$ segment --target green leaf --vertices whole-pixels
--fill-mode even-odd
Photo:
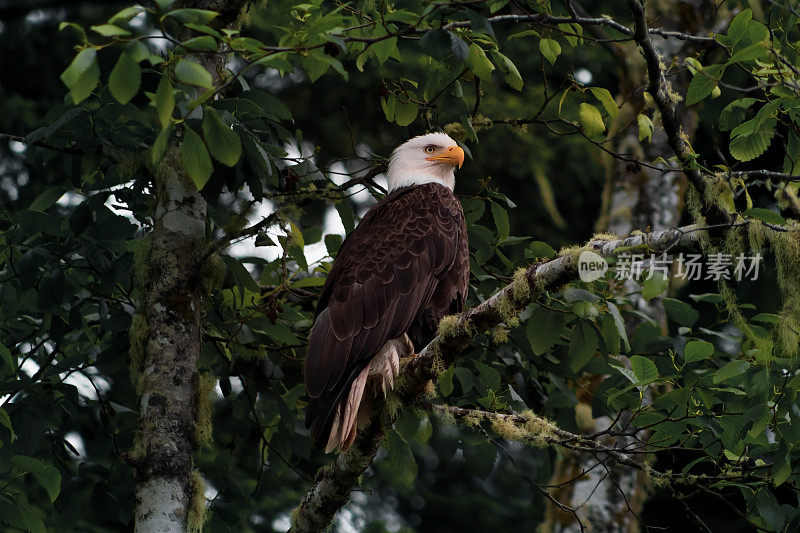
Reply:
[[[750,367],[750,363],[745,360],[735,360],[728,363],[713,374],[713,383],[717,384],[742,374]]]
[[[4,345],[0,343],[0,358],[12,371],[16,370],[15,359],[12,354],[10,350]]]
[[[37,481],[47,492],[52,503],[57,497],[61,488],[61,477],[60,473],[55,467],[48,465],[33,457],[18,455],[13,455],[11,461],[15,467],[27,473],[32,474]]]
[[[475,366],[479,373],[479,381],[489,389],[495,389],[499,388],[501,381],[500,373],[494,368],[479,361],[474,361]]]
[[[687,91],[686,102],[687,106],[693,105],[699,102],[709,96],[717,85],[725,67],[724,65],[710,65],[697,72],[693,77],[690,83]]]
[[[520,73],[515,64],[506,56],[499,52],[493,52],[493,56],[501,71],[507,84],[518,91],[522,90],[524,83]]]
[[[736,100],[727,105],[722,111],[719,118],[719,126],[721,130],[728,131],[740,125],[744,120],[747,110],[758,100],[754,98],[741,98],[743,99]]]
[[[202,189],[208,181],[212,174],[213,170],[213,166],[205,145],[199,134],[187,126],[184,130],[185,132],[183,141],[181,145],[181,155],[184,168],[192,179],[198,190]]]
[[[84,72],[70,90],[70,98],[75,105],[79,104],[89,96],[98,84],[100,79],[100,72],[98,64],[95,62],[88,70]]]
[[[756,43],[746,47],[732,55],[732,57],[728,60],[728,64],[738,63],[760,59],[767,55],[767,50],[763,44]]]
[[[788,140],[786,144],[786,151],[783,166],[783,172],[789,174],[796,174],[800,169],[800,138],[794,131],[790,131],[788,135]]]
[[[526,334],[532,350],[535,355],[542,355],[553,347],[560,338],[564,328],[564,314],[552,311],[542,307],[536,307],[527,322],[526,327]]]
[[[751,318],[750,320],[753,321],[765,323],[776,324],[780,323],[781,319],[780,315],[772,313],[759,313]]]
[[[771,210],[762,208],[751,208],[744,211],[743,215],[757,219],[769,224],[778,225],[785,225],[787,222],[781,215]]]
[[[389,96],[381,99],[381,106],[387,121],[393,122],[395,117],[395,108],[397,104],[397,99],[393,96]]]
[[[626,352],[630,351],[630,345],[627,333],[626,325],[617,307],[614,303],[609,301],[607,304],[609,311],[609,313],[612,317],[619,336],[622,343],[622,351]]]
[[[388,451],[386,460],[393,475],[397,477],[399,483],[407,487],[413,486],[414,481],[417,477],[418,469],[414,456],[408,444],[397,431],[390,432],[387,440],[388,447]]]
[[[487,57],[482,48],[477,44],[473,43],[469,49],[469,54],[466,61],[466,64],[470,71],[484,81],[491,81],[491,74],[495,67]]]
[[[692,340],[687,343],[684,348],[684,359],[686,363],[690,363],[706,359],[712,356],[714,352],[714,345],[706,341],[700,340]]]
[[[678,324],[684,326],[692,326],[699,318],[699,313],[687,303],[671,298],[664,298],[664,306],[670,318]]]
[[[574,372],[580,371],[591,359],[597,350],[598,344],[598,339],[594,330],[590,324],[583,320],[579,320],[572,334],[570,341],[569,347],[570,369]]]
[[[561,53],[561,48],[560,44],[556,41],[548,38],[540,39],[539,45],[539,49],[541,53],[550,64],[553,66],[557,58]]]
[[[530,244],[526,250],[526,258],[531,259],[538,259],[542,258],[547,259],[553,258],[556,254],[555,250],[548,244],[542,241],[535,241]]]
[[[169,12],[162,16],[162,20],[167,17],[173,17],[185,24],[189,23],[205,25],[219,15],[217,12],[208,10],[184,8],[186,9],[177,9]]]
[[[198,86],[209,89],[213,87],[212,82],[212,78],[209,72],[199,64],[184,58],[179,62],[175,68],[175,74],[179,80],[185,83]]]
[[[662,294],[669,286],[669,279],[660,272],[652,272],[652,274],[643,281],[642,297],[647,301],[648,301]]]
[[[603,106],[611,119],[614,120],[618,113],[619,109],[616,102],[611,94],[607,89],[599,87],[591,87],[590,90],[595,97]]]
[[[644,357],[637,355],[630,356],[631,368],[635,376],[638,381],[638,385],[648,385],[658,379],[658,371],[656,365],[650,360]]]
[[[139,89],[141,82],[141,69],[138,64],[127,52],[123,52],[120,56],[115,66],[112,70],[109,77],[109,89],[111,93],[118,102],[122,104],[126,104],[135,96]]]
[[[109,19],[109,23],[128,22],[144,10],[144,8],[140,6],[133,6],[122,9]]]
[[[389,38],[385,38],[373,44],[370,48],[378,61],[381,64],[385,63],[394,53],[398,51],[397,46],[397,37],[391,37]],[[378,38],[383,37],[388,34],[386,30],[382,25],[377,25],[375,33],[373,33],[373,38]]]
[[[175,106],[174,94],[172,84],[167,76],[162,76],[156,91],[155,96],[154,104],[156,108],[160,124],[164,128],[171,124],[171,119]]]
[[[37,211],[45,211],[59,200],[67,191],[67,189],[63,187],[52,187],[47,189],[43,192],[33,201],[29,207],[30,210]]]
[[[349,234],[355,227],[355,219],[352,207],[350,203],[347,199],[344,199],[334,205],[339,215],[346,232]]]
[[[198,36],[183,42],[181,46],[191,51],[216,51],[218,47],[217,39],[209,35],[204,35],[202,36]]]
[[[91,29],[103,36],[108,37],[124,36],[131,35],[129,31],[119,27],[112,24],[103,24],[101,25],[95,25],[90,28]]]
[[[785,444],[784,444],[775,455],[773,467],[773,478],[774,486],[778,487],[784,483],[788,479],[792,472],[791,461],[790,454]]]
[[[637,117],[638,133],[638,140],[641,142],[645,140],[651,143],[652,139],[652,135],[654,131],[654,126],[651,119],[646,115],[640,113]]]
[[[261,289],[253,278],[251,274],[241,262],[241,261],[228,255],[222,255],[223,260],[226,264],[234,279],[241,295],[243,300],[248,290],[256,294]],[[269,327],[264,329],[269,333],[272,326],[278,324],[270,324]]]
[[[323,285],[325,281],[325,278],[317,276],[309,276],[296,281],[291,284],[292,288],[319,287]]]
[[[9,416],[6,411],[2,408],[0,408],[0,425],[5,426],[9,430],[11,435],[10,439],[12,443],[16,439],[16,435],[13,429],[11,421]]]
[[[452,392],[454,387],[453,385],[454,367],[450,366],[445,372],[441,374],[438,381],[439,389],[443,397],[449,396]]]
[[[161,130],[151,148],[151,161],[154,166],[160,162],[166,152],[171,128],[167,127]]]
[[[416,119],[418,112],[418,104],[409,101],[409,102],[403,104],[397,101],[394,111],[394,121],[401,126],[406,126],[412,123]]]
[[[501,241],[505,239],[509,236],[510,228],[509,217],[505,208],[494,202],[491,202],[491,212]]]
[[[235,165],[241,157],[242,149],[241,140],[238,134],[227,125],[216,110],[210,107],[205,107],[202,128],[206,144],[212,156],[225,165],[231,167]]]
[[[745,9],[735,16],[729,26],[727,34],[726,45],[732,48],[737,44],[746,33],[752,18],[752,11],[749,9]]]
[[[600,111],[593,105],[586,103],[581,103],[579,109],[579,119],[583,130],[588,137],[595,137],[604,133],[605,131],[605,125]]]
[[[67,88],[71,89],[81,78],[85,74],[93,68],[97,68],[96,50],[93,48],[86,48],[79,52],[61,75],[60,78]]]
[[[754,159],[762,155],[768,148],[774,135],[777,122],[776,118],[767,118],[758,125],[758,116],[750,121],[746,122],[735,128],[732,132],[733,137],[730,143],[729,148],[731,155],[738,160],[744,162]]]

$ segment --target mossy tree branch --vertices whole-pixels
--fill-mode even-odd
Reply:
[[[426,389],[430,380],[435,380],[478,335],[504,322],[509,325],[517,325],[519,313],[529,304],[549,290],[553,290],[578,277],[578,258],[583,251],[592,251],[604,257],[609,257],[634,250],[646,257],[656,254],[699,249],[701,237],[705,236],[710,228],[689,226],[680,228],[630,236],[626,238],[595,238],[584,247],[566,251],[557,258],[532,264],[526,269],[519,269],[512,282],[483,303],[458,315],[445,318],[440,325],[439,334],[415,357],[404,361],[395,395],[391,395],[383,407],[381,414],[374,417],[370,425],[360,433],[353,446],[318,472],[316,482],[293,513],[291,533],[322,532],[330,525],[337,511],[348,502],[350,493],[361,475],[372,462],[385,435],[392,426],[402,405],[416,402]]]
[[[650,469],[643,463],[630,458],[623,450],[612,448],[597,440],[599,435],[579,435],[561,429],[545,418],[537,415],[531,411],[525,411],[519,414],[506,414],[447,405],[430,404],[430,410],[446,419],[454,419],[473,427],[485,424],[498,437],[538,447],[553,445],[571,450],[590,453],[603,459],[610,458],[620,464],[640,470]]]

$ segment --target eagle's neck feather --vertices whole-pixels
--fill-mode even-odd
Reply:
[[[405,187],[435,183],[443,185],[453,192],[455,179],[454,173],[450,171],[448,176],[446,172],[441,175],[421,174],[413,173],[397,176],[388,175],[388,191],[390,192]]]

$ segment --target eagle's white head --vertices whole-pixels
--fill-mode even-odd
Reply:
[[[456,167],[460,168],[464,160],[464,152],[453,139],[440,131],[412,138],[395,149],[390,160],[387,175],[389,192],[406,186],[433,183],[441,183],[453,191],[455,179],[454,172]]]

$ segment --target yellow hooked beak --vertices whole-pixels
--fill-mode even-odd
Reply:
[[[445,149],[440,153],[426,158],[427,160],[443,164],[448,164],[460,168],[464,161],[465,155],[464,151],[460,146],[455,145]]]

